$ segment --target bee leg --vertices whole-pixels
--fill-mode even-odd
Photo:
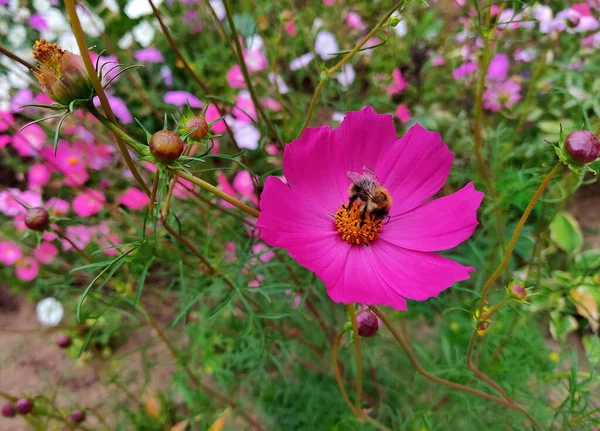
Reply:
[[[387,224],[385,225],[389,224],[389,223],[391,219],[391,218],[388,214],[387,219],[385,224]]]
[[[358,196],[356,195],[354,195],[350,197],[349,202],[346,208],[349,213],[350,209],[356,200],[357,200]]]
[[[365,223],[365,220],[367,212],[367,205],[365,205],[361,213],[360,224],[361,228]]]

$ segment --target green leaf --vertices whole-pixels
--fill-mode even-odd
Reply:
[[[550,225],[550,238],[559,248],[568,253],[573,253],[578,250],[579,250],[583,242],[583,236],[578,223],[574,217],[568,213],[564,212],[559,212],[554,218]]]
[[[578,328],[578,324],[574,317],[570,315],[564,315],[557,311],[550,312],[550,332],[553,338],[560,341],[564,341],[569,333],[572,332]]]
[[[578,268],[585,270],[594,270],[600,266],[600,249],[589,249],[591,250],[586,250],[577,255],[575,260]]]

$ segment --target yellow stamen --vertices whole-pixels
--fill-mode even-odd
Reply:
[[[352,244],[359,245],[364,244],[366,245],[373,241],[379,235],[382,228],[382,219],[374,217],[372,214],[366,213],[364,220],[361,220],[362,214],[362,206],[356,203],[349,207],[343,204],[341,208],[336,212],[334,216],[336,228],[340,234],[342,239]]]
[[[61,59],[64,52],[56,43],[49,43],[44,39],[34,42],[33,53],[33,57],[41,64],[47,67],[55,73],[59,78],[61,74],[60,69]]]
[[[78,163],[78,159],[75,157],[73,156],[68,159],[68,163],[71,165],[74,165]]]

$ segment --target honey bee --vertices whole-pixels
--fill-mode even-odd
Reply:
[[[365,217],[368,213],[377,219],[382,219],[388,215],[392,202],[391,196],[387,190],[382,186],[374,171],[364,165],[362,173],[348,171],[347,175],[352,183],[349,188],[349,201],[348,208],[351,208],[354,203],[358,200],[362,207],[361,220],[361,224],[364,224]]]

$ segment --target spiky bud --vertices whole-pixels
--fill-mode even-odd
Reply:
[[[374,336],[377,332],[379,327],[379,322],[376,315],[370,311],[365,310],[360,312],[356,317],[358,328],[358,334],[362,337],[370,337]]]
[[[44,93],[54,101],[66,106],[76,100],[90,100],[93,94],[93,86],[90,78],[85,68],[82,57],[71,52],[63,50],[57,44],[45,42],[44,38],[35,42],[33,49],[33,56],[39,63],[38,67],[32,72],[40,83]]]
[[[48,211],[44,208],[40,207],[36,207],[28,210],[26,213],[24,222],[27,227],[32,230],[40,232],[46,230],[49,224],[49,215]]]
[[[24,415],[25,415],[32,411],[33,407],[33,404],[31,400],[27,398],[20,398],[16,403],[16,409],[19,414]]]
[[[564,143],[564,147],[568,157],[572,161],[579,164],[585,164],[593,162],[600,156],[600,141],[592,132],[585,130],[578,130],[570,133],[567,137]]]
[[[75,410],[71,412],[70,417],[70,421],[73,423],[81,423],[86,420],[86,415],[84,411],[79,410]]]
[[[5,404],[2,408],[1,413],[3,417],[11,418],[15,416],[16,414],[16,409],[14,405],[12,404]]]
[[[183,142],[177,133],[167,130],[160,130],[152,135],[149,141],[149,147],[152,154],[161,161],[167,163],[177,160],[183,152],[184,148]]]
[[[205,119],[199,116],[195,116],[188,118],[184,126],[184,129],[186,133],[196,128],[196,129],[189,137],[194,140],[200,140],[204,138],[207,134],[209,130],[208,124]]]
[[[71,337],[65,334],[61,334],[57,337],[56,342],[57,346],[63,349],[69,348],[72,343],[72,341]]]
[[[527,298],[527,292],[525,288],[522,284],[516,283],[511,283],[508,290],[508,294],[514,299],[518,301],[525,301]]]

